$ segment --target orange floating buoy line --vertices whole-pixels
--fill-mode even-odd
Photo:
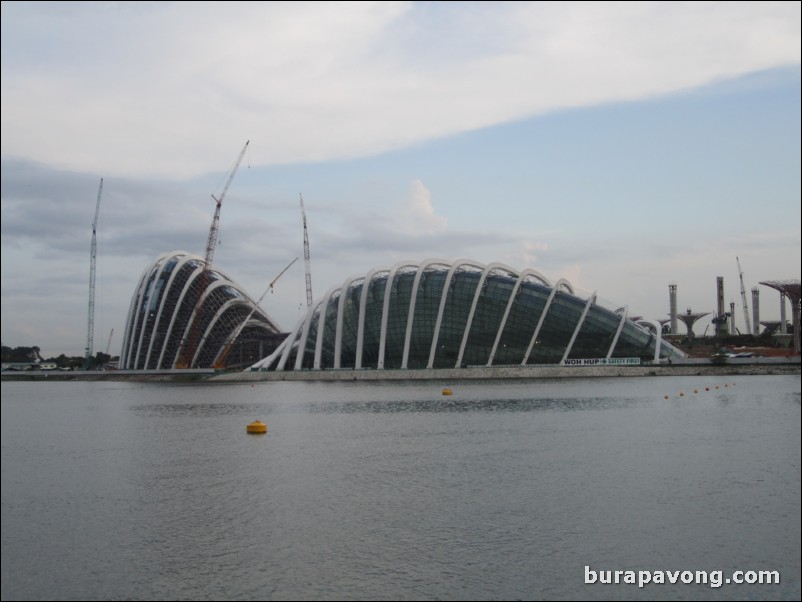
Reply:
[[[452,390],[449,388],[444,388],[442,392],[442,395],[448,396],[452,395]]]
[[[246,431],[250,434],[265,434],[267,431],[267,425],[263,422],[259,420],[255,420],[255,421],[247,425]]]

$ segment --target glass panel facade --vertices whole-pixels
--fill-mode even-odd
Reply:
[[[386,341],[384,352],[384,368],[397,368],[401,367],[412,288],[413,287],[416,270],[405,268],[396,272],[391,288],[391,296],[389,301],[387,322]]]
[[[493,361],[493,365],[507,365],[520,364],[523,360],[551,290],[543,284],[525,281],[520,286],[504,327],[497,351]]]
[[[570,358],[604,358],[607,354],[620,322],[620,316],[595,305],[590,308],[568,356]]]
[[[359,311],[359,305],[364,279],[359,279],[351,284],[345,294],[342,321],[342,335],[340,363],[342,368],[355,368],[355,363],[357,342]]]
[[[321,361],[320,366],[322,369],[334,367],[334,356],[336,333],[336,326],[340,293],[339,289],[331,295],[326,311],[324,321],[324,327],[321,352]]]
[[[451,280],[439,332],[433,366],[435,368],[452,368],[456,366],[459,351],[471,306],[481,275],[481,270],[473,266],[462,266],[455,271]]]
[[[492,348],[511,294],[517,280],[515,276],[507,273],[499,274],[490,273],[485,280],[478,298],[462,362],[465,365],[484,365],[488,362]]]
[[[363,338],[362,368],[376,368],[378,363],[381,323],[385,290],[389,272],[383,272],[375,275],[368,284],[368,288],[365,311],[365,317]]]
[[[560,362],[576,327],[581,317],[585,304],[584,300],[564,292],[559,292],[553,297],[537,339],[530,355],[528,364],[556,364]]]
[[[157,259],[137,286],[133,301],[133,308],[124,332],[124,343],[119,365],[123,369],[168,369],[174,367],[183,348],[195,343],[194,354],[199,360],[190,367],[211,367],[215,357],[221,352],[230,336],[240,325],[252,307],[250,299],[218,269],[202,274],[196,269],[203,266],[203,259],[178,252]],[[275,336],[280,330],[263,312],[256,310],[251,319],[262,328],[264,336]],[[197,302],[203,291],[209,291],[196,311]]]
[[[417,293],[410,340],[410,347],[407,368],[427,368],[440,301],[448,272],[448,266],[431,266],[424,271],[420,281]]]
[[[345,282],[346,290],[336,291],[326,303],[323,336],[319,340],[320,369],[334,367],[337,318],[342,322],[341,368],[356,368],[360,330],[362,334],[362,360],[358,368],[425,369],[431,359],[433,368],[452,368],[459,366],[559,364],[571,344],[567,358],[604,358],[609,352],[621,322],[620,314],[572,292],[570,284],[561,279],[553,285],[538,275],[528,274],[522,279],[511,269],[495,264],[488,266],[462,261],[456,264],[433,262],[417,265],[401,266],[394,272],[376,269],[363,278]],[[631,321],[626,321],[611,357],[637,357],[644,361],[653,360],[657,336],[649,330]],[[308,335],[304,343],[302,369],[313,369],[317,344],[319,306],[307,321]],[[683,357],[681,352],[664,341],[660,343],[660,357]],[[276,369],[278,353],[255,365],[256,369]],[[290,357],[296,353],[297,342],[287,341]],[[291,361],[282,369],[294,369]],[[360,329],[360,312],[365,318]],[[340,306],[339,294],[346,295]]]

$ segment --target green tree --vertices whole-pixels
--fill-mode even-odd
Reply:
[[[30,347],[17,347],[13,349],[2,345],[1,349],[3,362],[27,362],[42,361],[40,353],[40,348],[36,346]]]

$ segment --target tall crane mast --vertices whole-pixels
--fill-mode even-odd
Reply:
[[[309,245],[306,216],[304,208],[302,196],[301,195],[300,202],[303,225],[303,241],[304,249],[305,269],[306,295],[307,307],[311,307],[313,301],[312,292],[310,255]]]
[[[743,308],[746,331],[746,334],[751,334],[752,331],[750,322],[749,313],[746,294],[743,277],[743,271],[742,271],[738,257],[736,257],[738,267],[740,282],[740,288]]]
[[[228,179],[219,197],[212,196],[216,204],[214,215],[207,239],[203,269],[198,278],[197,298],[191,321],[191,327],[189,339],[183,342],[177,365],[178,368],[191,368],[194,359],[201,327],[202,299],[209,282],[209,273],[217,244],[219,229],[220,213],[223,200],[249,145],[249,141],[246,141],[245,145],[241,151],[231,171]]]
[[[93,353],[94,331],[95,282],[96,278],[96,263],[97,241],[96,233],[103,185],[103,180],[101,177],[97,199],[96,208],[92,225],[92,234],[90,256],[89,304],[88,305],[88,325],[87,342],[85,352],[84,370],[89,370]]]
[[[268,292],[272,293],[274,285],[278,280],[299,258],[296,257],[272,280],[259,299],[254,305],[250,312],[246,317],[229,337],[223,349],[220,353],[218,358],[214,363],[214,369],[221,369],[225,367],[227,357],[234,343]]]

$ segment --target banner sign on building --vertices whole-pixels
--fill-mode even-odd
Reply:
[[[567,366],[590,366],[613,365],[640,365],[640,358],[634,357],[630,357],[628,358],[601,358],[567,359],[562,362],[562,365]]]

